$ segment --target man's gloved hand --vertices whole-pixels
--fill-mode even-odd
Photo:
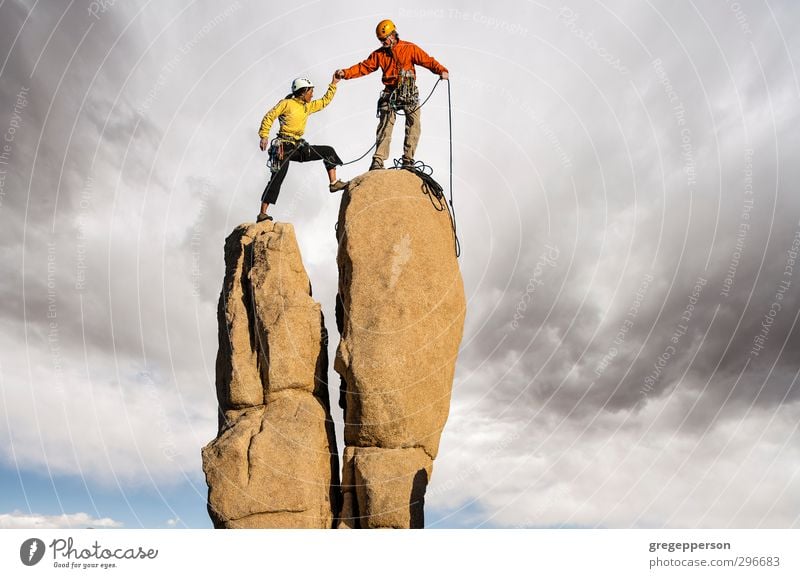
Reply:
[[[268,138],[262,138],[260,139],[260,143],[259,145],[261,150],[264,151],[266,150],[269,143],[269,142]]]
[[[335,71],[334,76],[340,79],[344,79],[345,75],[344,71],[341,69],[339,69]]]

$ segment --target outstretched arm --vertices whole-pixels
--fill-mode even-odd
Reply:
[[[329,84],[326,92],[321,99],[317,99],[310,102],[307,109],[309,114],[317,112],[321,110],[331,102],[336,92],[336,83],[338,83],[338,79],[336,79]]]
[[[378,51],[374,51],[363,61],[346,69],[340,69],[336,71],[336,76],[342,79],[351,79],[367,75],[377,70],[379,66],[378,57]]]

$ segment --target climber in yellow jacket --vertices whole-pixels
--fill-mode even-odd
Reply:
[[[273,171],[269,182],[262,195],[261,209],[256,221],[273,220],[266,212],[270,204],[275,204],[283,181],[287,173],[290,161],[303,162],[322,160],[330,180],[329,191],[334,192],[343,190],[347,184],[336,178],[336,166],[343,164],[332,147],[325,145],[311,145],[302,139],[308,116],[325,108],[333,99],[339,79],[335,75],[322,99],[313,100],[314,85],[308,78],[298,78],[293,81],[290,94],[276,104],[263,118],[259,132],[261,150],[265,151],[269,146],[271,164]],[[272,126],[277,118],[280,126],[277,136],[270,148],[269,134]]]

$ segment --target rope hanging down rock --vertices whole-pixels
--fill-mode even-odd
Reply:
[[[456,258],[460,257],[461,253],[460,241],[457,234],[456,216],[453,201],[453,149],[452,126],[452,112],[450,83],[447,79],[448,97],[449,150],[449,202],[445,200],[443,188],[432,176],[433,172],[432,167],[420,161],[416,161],[413,165],[403,165],[400,159],[394,159],[394,169],[405,169],[414,172],[423,182],[423,191],[429,198],[432,204],[437,211],[447,210],[451,222]],[[420,109],[430,98],[441,79],[439,79],[430,94],[420,106]]]
[[[412,165],[403,166],[399,159],[394,159],[394,169],[405,169],[415,173],[423,182],[423,191],[429,198],[436,211],[441,211],[447,209],[453,233],[455,251],[456,257],[460,257],[461,253],[460,241],[457,235],[456,215],[453,200],[453,149],[451,92],[449,78],[447,80],[448,114],[449,136],[449,201],[445,200],[443,188],[432,176],[433,168],[418,160]],[[370,153],[377,145],[377,140],[366,152],[356,159],[344,163],[340,166],[348,165],[360,161]],[[420,109],[429,101],[442,79],[439,78],[424,101],[416,109]],[[395,113],[402,114],[399,108]]]

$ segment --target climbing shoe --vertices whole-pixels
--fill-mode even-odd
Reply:
[[[266,220],[272,221],[273,220],[272,216],[268,215],[264,213],[259,213],[257,217],[257,221],[255,222],[259,223]]]
[[[403,168],[413,168],[414,164],[414,160],[406,157],[402,157],[401,162],[402,169]]]
[[[348,184],[348,182],[344,182],[340,180],[337,179],[337,180],[329,185],[329,191],[332,193],[340,191],[344,189],[345,189]]]
[[[370,171],[375,170],[379,170],[384,168],[384,165],[382,160],[373,158],[372,162],[369,169]]]

